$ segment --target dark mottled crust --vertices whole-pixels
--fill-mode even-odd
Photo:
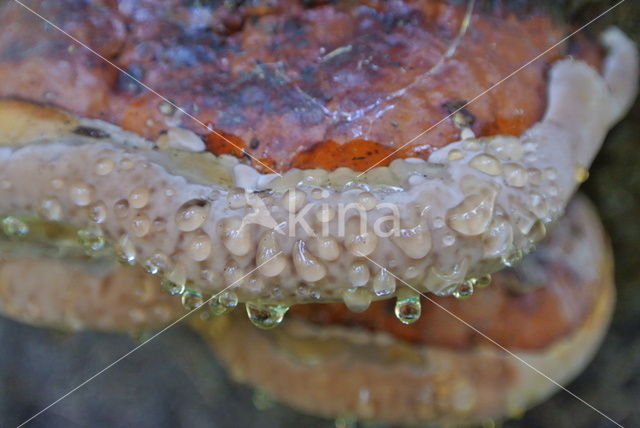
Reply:
[[[539,12],[513,13],[502,7],[480,8],[472,15],[470,26],[461,43],[454,49],[465,15],[465,4],[440,2],[390,1],[239,1],[235,2],[170,0],[159,7],[156,2],[127,0],[100,2],[64,0],[33,5],[39,13],[199,119],[232,139],[241,150],[222,144],[208,146],[214,153],[250,154],[277,170],[313,167],[307,151],[312,149],[322,168],[345,166],[361,169],[379,159],[365,155],[334,156],[318,154],[318,145],[330,141],[340,144],[360,140],[389,153],[448,115],[448,105],[471,99],[559,40],[565,28]],[[0,96],[14,96],[40,102],[52,103],[82,115],[112,121],[152,139],[169,126],[186,126],[201,134],[208,132],[202,125],[177,113],[139,85],[11,1],[0,14],[0,24],[9,29],[0,35]],[[545,72],[549,63],[566,53],[567,45],[546,55],[468,107],[477,135],[518,134],[538,120],[544,109]],[[459,129],[448,120],[395,155],[427,157],[433,147],[440,147],[459,138]],[[600,61],[596,48],[592,61]],[[450,56],[440,62],[449,49]]]

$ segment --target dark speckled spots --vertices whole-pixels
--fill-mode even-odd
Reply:
[[[472,126],[475,122],[475,116],[468,111],[466,107],[467,101],[463,100],[451,100],[444,103],[442,107],[449,115],[453,115],[455,123],[459,126],[464,127],[468,127]]]
[[[126,92],[134,94],[140,93],[143,89],[139,82],[144,79],[144,70],[140,65],[132,64],[125,70],[127,74],[119,71],[116,84],[116,90],[120,92]]]
[[[111,137],[108,133],[100,129],[91,127],[84,126],[80,126],[73,130],[74,134],[80,135],[92,138],[99,139],[103,139]]]
[[[198,120],[158,112],[158,100],[125,74],[120,73],[84,49],[68,50],[69,38],[33,24],[33,16],[17,6],[0,16],[0,25],[11,21],[12,29],[0,37],[0,95],[50,102],[78,114],[113,122],[153,140],[175,119],[201,136],[207,132],[201,123],[213,123],[215,128],[237,137],[246,152],[281,172],[293,167],[295,154],[317,152],[316,143],[331,141],[350,153],[334,156],[345,164],[326,163],[330,168],[355,164],[366,169],[377,156],[368,144],[358,148],[352,141],[376,143],[379,153],[391,152],[427,129],[449,113],[441,106],[448,100],[471,99],[481,90],[545,49],[560,33],[549,18],[531,13],[521,21],[506,20],[500,10],[474,14],[472,30],[457,47],[452,45],[464,22],[466,2],[383,0],[290,1],[286,0],[218,1],[166,0],[160,8],[154,0],[98,2],[63,1],[40,3],[41,12],[141,81],[195,116]],[[466,111],[477,135],[518,134],[539,119],[545,107],[544,93],[547,65],[563,55],[558,48],[473,104]],[[431,150],[457,140],[460,130],[450,121],[445,121],[415,141],[397,156],[427,157]],[[215,154],[226,153],[223,142],[209,146]],[[303,162],[310,167],[317,166],[309,156]],[[255,136],[261,142],[255,149],[250,143]],[[578,56],[591,51],[587,43]],[[510,54],[490,56],[493,51]],[[495,48],[487,52],[488,42]],[[42,94],[56,94],[50,99]]]

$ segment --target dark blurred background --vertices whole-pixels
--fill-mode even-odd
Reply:
[[[325,420],[302,415],[271,400],[265,395],[234,383],[215,361],[205,344],[185,325],[177,325],[47,411],[30,423],[28,427],[235,427],[239,426],[272,427],[296,426],[315,427],[350,426],[352,420]],[[628,117],[612,131],[592,170],[591,178],[582,188],[596,203],[614,245],[618,293],[617,308],[611,329],[593,363],[567,388],[626,427],[640,427],[640,226],[640,104],[636,103]],[[138,342],[133,338],[119,335],[92,333],[65,334],[23,325],[0,318],[0,426],[16,426],[136,346]],[[573,428],[610,427],[611,423],[567,393],[559,392],[549,400],[529,411],[520,418],[503,423],[508,428],[541,427]],[[640,0],[628,0],[595,26],[601,28],[613,21],[640,42]],[[603,8],[603,1],[576,0],[568,2],[579,12],[576,20],[586,22]]]

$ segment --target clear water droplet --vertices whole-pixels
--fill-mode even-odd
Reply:
[[[483,288],[488,286],[491,284],[492,278],[490,274],[488,274],[475,279],[475,287],[479,288]]]
[[[461,283],[452,294],[456,299],[465,299],[469,297],[473,294],[474,290],[474,286],[473,281],[466,281],[462,283]]]
[[[88,215],[91,222],[98,223],[102,223],[106,220],[107,214],[107,208],[103,202],[100,201],[92,204],[88,207]]]
[[[169,265],[169,261],[166,255],[159,252],[154,254],[144,261],[143,266],[146,271],[147,272],[154,275],[163,273],[168,269]]]
[[[394,293],[396,290],[396,280],[395,276],[390,273],[387,269],[381,268],[373,280],[373,290],[376,296],[385,296]]]
[[[98,228],[91,227],[86,229],[80,229],[77,233],[80,243],[87,254],[92,256],[96,255],[105,248],[106,242],[105,238],[101,230]]]
[[[394,311],[396,316],[398,320],[404,324],[412,324],[420,318],[421,314],[421,305],[419,296],[415,294],[403,297],[399,297],[396,301]]]
[[[503,256],[502,257],[501,259],[503,264],[508,267],[512,267],[519,263],[523,256],[524,255],[522,251],[518,249],[519,250],[514,250],[513,252]]]
[[[124,264],[129,265],[134,265],[136,262],[136,251],[134,243],[131,240],[128,235],[125,234],[119,239],[117,244],[115,245],[116,255],[119,261]]]
[[[186,282],[182,281],[177,281],[166,278],[161,281],[161,286],[171,295],[181,295],[186,292]]]
[[[163,279],[161,282],[161,286],[171,295],[180,295],[185,292],[186,289],[185,285],[180,285],[174,282],[167,279]]]
[[[237,306],[238,302],[238,298],[236,294],[230,291],[223,292],[217,297],[209,301],[210,311],[212,315],[216,316],[221,315],[233,309]]]
[[[285,305],[262,304],[250,302],[246,302],[245,305],[249,320],[257,327],[263,329],[270,329],[279,325],[282,321],[286,313],[289,309],[289,307]]]
[[[59,202],[54,198],[48,198],[41,201],[39,212],[45,219],[53,221],[60,221],[62,218],[62,208]]]
[[[168,292],[172,295],[176,295],[185,293],[186,287],[186,271],[181,263],[177,263],[174,267],[161,282],[161,284],[165,289]]]
[[[26,235],[29,231],[29,228],[27,224],[19,218],[11,216],[6,216],[1,221],[1,227],[4,234],[11,237],[17,237]]]
[[[198,290],[189,288],[184,290],[181,300],[183,305],[185,309],[190,310],[194,310],[200,307],[204,302],[202,293]]]

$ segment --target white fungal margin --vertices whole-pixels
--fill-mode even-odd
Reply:
[[[543,120],[518,137],[500,136],[456,141],[433,153],[427,162],[419,159],[394,160],[388,167],[377,167],[358,177],[358,172],[343,167],[336,170],[292,170],[279,177],[263,175],[234,158],[201,153],[202,147],[191,135],[173,131],[183,143],[152,144],[104,122],[80,120],[81,125],[101,129],[109,137],[98,139],[70,132],[54,136],[44,135],[26,144],[0,147],[0,214],[41,213],[54,204],[61,220],[81,229],[99,230],[127,263],[139,263],[150,272],[183,281],[209,294],[219,291],[274,255],[278,256],[234,287],[240,301],[295,302],[347,299],[353,306],[366,306],[368,300],[395,295],[395,289],[374,264],[362,269],[365,255],[400,276],[420,290],[450,295],[466,278],[483,276],[520,257],[545,235],[545,225],[559,217],[610,128],[630,104],[637,88],[638,58],[634,45],[618,30],[612,28],[602,36],[609,50],[602,76],[583,62],[567,59],[555,62],[549,76],[548,107]],[[95,211],[102,213],[96,222]]]

